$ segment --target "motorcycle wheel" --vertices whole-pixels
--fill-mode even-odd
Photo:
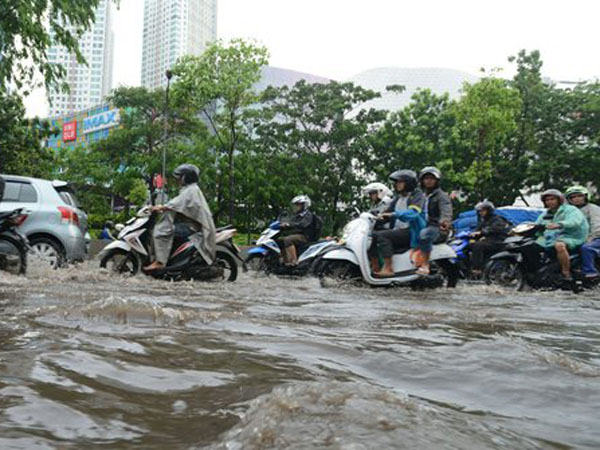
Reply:
[[[320,279],[327,278],[331,278],[342,281],[343,280],[350,280],[359,278],[363,278],[359,267],[349,261],[337,260],[322,260],[316,270],[317,275]]]
[[[500,259],[489,262],[484,271],[484,279],[487,285],[496,285],[516,291],[520,291],[524,289],[525,285],[525,279],[523,269],[521,265],[514,261],[506,259]]]
[[[225,281],[233,282],[236,281],[238,274],[238,268],[237,264],[235,260],[230,254],[225,252],[217,251],[215,260],[214,264],[217,265],[223,269],[223,277]]]
[[[435,261],[431,263],[432,272],[439,272],[444,279],[444,283],[447,288],[454,288],[456,287],[461,276],[461,271],[457,264],[452,263],[451,261],[445,260]]]
[[[113,249],[106,254],[102,259],[100,263],[100,268],[105,268],[113,272],[131,276],[135,276],[139,270],[139,262],[137,257],[131,253],[121,249]]]
[[[249,270],[256,271],[256,272],[261,271],[266,271],[266,266],[265,257],[261,255],[257,254],[252,254],[246,258],[245,262]]]
[[[17,264],[9,266],[11,269],[5,269],[6,271],[15,275],[21,275],[25,274],[27,267],[27,253],[25,250],[21,251],[18,244],[11,239],[4,238],[0,238],[0,254],[7,256],[13,257],[17,259]]]

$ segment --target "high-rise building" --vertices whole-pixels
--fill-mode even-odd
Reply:
[[[112,87],[113,55],[113,34],[111,24],[111,0],[101,0],[95,12],[95,20],[92,26],[82,37],[79,41],[80,49],[88,64],[78,64],[75,55],[70,53],[63,46],[54,46],[49,49],[48,54],[49,62],[63,65],[66,70],[66,76],[64,80],[70,87],[70,93],[54,90],[48,93],[48,99],[50,103],[50,116],[59,116],[90,108],[101,103],[103,99],[110,91]]]
[[[187,54],[201,55],[208,42],[216,41],[217,23],[217,0],[145,0],[143,38],[142,69],[142,85],[151,88],[155,88],[166,85],[166,78],[165,73],[176,61],[180,57]]]

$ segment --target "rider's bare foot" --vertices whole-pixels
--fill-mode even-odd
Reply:
[[[377,278],[387,278],[394,277],[395,275],[393,271],[381,270],[382,271],[374,272],[374,276]]]
[[[423,265],[417,269],[416,274],[421,275],[428,275],[430,274],[430,270],[429,265]]]
[[[146,271],[152,271],[164,268],[164,264],[157,261],[155,261],[149,265],[144,267],[143,270]]]

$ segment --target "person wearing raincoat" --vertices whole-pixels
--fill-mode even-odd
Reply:
[[[174,239],[184,239],[196,233],[200,242],[197,246],[199,252],[207,264],[213,264],[216,253],[216,231],[211,212],[204,196],[198,185],[199,175],[199,170],[196,166],[189,164],[182,164],[174,170],[173,174],[181,187],[179,195],[171,200],[165,205],[156,206],[152,208],[153,212],[160,212],[164,213],[155,226],[153,232],[154,253],[155,259],[149,266],[144,267],[144,271],[151,271],[163,268],[168,261],[172,248]]]
[[[582,272],[587,279],[597,279],[599,275],[595,262],[596,258],[600,255],[600,206],[594,204],[590,202],[591,195],[588,189],[583,186],[576,185],[567,189],[565,194],[567,199],[570,204],[578,208],[585,216],[589,224],[590,230],[587,242],[583,244],[581,248]]]
[[[589,232],[589,225],[583,213],[576,207],[566,203],[564,195],[558,190],[554,189],[549,189],[542,193],[541,198],[544,205],[547,209],[545,214],[540,215],[536,222],[543,231],[536,241],[536,243],[547,251],[555,251],[561,268],[561,272],[565,281],[571,280],[570,263],[570,259],[569,252],[577,248],[586,242]]]

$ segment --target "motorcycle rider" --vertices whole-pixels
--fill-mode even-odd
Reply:
[[[388,208],[392,200],[392,192],[384,183],[375,182],[369,184],[362,188],[362,194],[370,199],[370,213],[376,216],[386,211]]]
[[[558,189],[549,189],[542,193],[541,198],[547,210],[545,214],[540,215],[536,222],[544,231],[537,241],[538,247],[534,246],[528,251],[539,255],[540,247],[547,252],[555,251],[560,267],[563,281],[567,282],[572,281],[570,269],[570,260],[569,251],[574,249],[586,242],[589,230],[589,225],[583,213],[576,207],[566,203],[564,195]],[[528,260],[536,261],[535,257]]]
[[[297,246],[308,243],[316,239],[315,232],[315,219],[314,215],[309,209],[311,205],[311,199],[306,195],[298,195],[291,200],[295,208],[294,214],[291,220],[282,222],[281,229],[287,231],[287,235],[279,239],[280,244],[284,251],[283,256],[285,265],[292,266],[297,264]]]
[[[576,185],[567,189],[565,194],[567,199],[570,204],[578,208],[583,213],[587,220],[590,228],[589,241],[583,244],[580,251],[582,260],[582,272],[587,279],[597,279],[599,275],[595,265],[595,259],[600,253],[600,207],[589,202],[591,195],[588,189],[583,186]]]
[[[213,263],[216,253],[216,245],[215,241],[216,233],[215,227],[211,212],[204,196],[198,185],[199,177],[199,168],[191,164],[182,164],[175,169],[173,174],[181,188],[178,196],[169,201],[166,205],[153,206],[151,211],[164,213],[160,220],[156,223],[153,232],[154,252],[155,260],[149,265],[143,268],[146,272],[164,268],[169,258],[175,238],[181,240],[185,239],[192,234],[202,232],[202,242],[198,250],[208,265]]]
[[[424,193],[426,197],[424,208],[425,218],[427,224],[425,228],[421,230],[418,239],[418,247],[422,255],[422,261],[417,273],[421,275],[428,275],[430,272],[429,257],[434,243],[446,240],[450,229],[453,213],[452,203],[449,196],[440,187],[440,182],[442,178],[441,171],[435,167],[429,166],[422,169],[419,175],[419,181]]]
[[[390,277],[394,275],[392,264],[392,258],[395,250],[409,247],[411,242],[410,224],[406,216],[403,221],[400,216],[410,210],[417,214],[422,213],[426,198],[418,187],[417,175],[413,170],[401,169],[392,173],[389,178],[394,184],[395,194],[388,207],[377,219],[389,221],[389,229],[374,231],[369,254],[374,275],[378,277]],[[383,267],[379,267],[378,250],[385,261]]]
[[[503,242],[508,236],[511,227],[509,221],[496,213],[494,204],[488,200],[484,200],[476,205],[475,209],[478,215],[478,225],[475,231],[469,236],[478,240],[470,245],[472,253],[471,260],[471,272],[474,277],[480,277],[483,271],[485,259],[503,248]]]

